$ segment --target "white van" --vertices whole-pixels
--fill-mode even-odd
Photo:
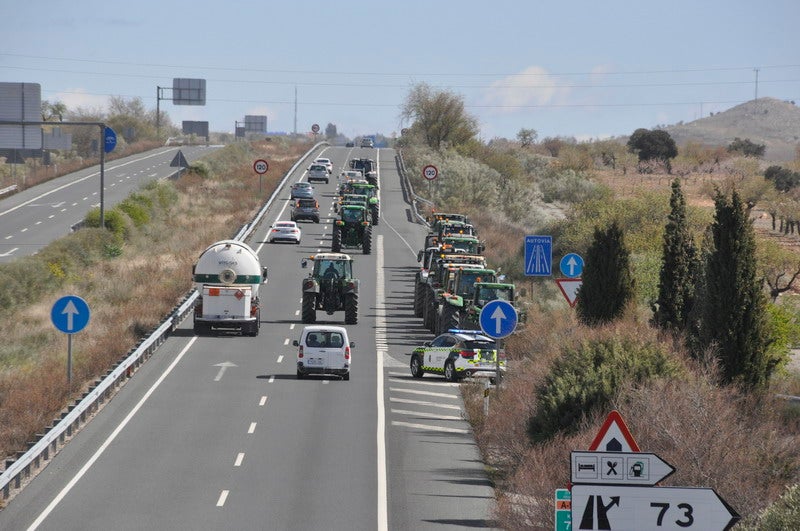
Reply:
[[[338,326],[311,325],[304,327],[300,339],[293,341],[293,345],[298,347],[297,362],[297,378],[302,379],[308,374],[332,374],[341,376],[343,380],[349,380],[351,364],[351,350],[355,345],[349,339],[346,328]]]

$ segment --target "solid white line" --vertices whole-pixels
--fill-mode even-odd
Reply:
[[[454,387],[459,387],[459,383],[446,382],[442,380],[438,380],[433,378],[423,379],[411,379],[407,373],[402,373],[403,377],[401,378],[397,376],[391,377],[392,383],[395,384],[411,385],[416,386],[432,386],[441,388]]]
[[[377,500],[378,504],[377,511],[377,531],[388,531],[388,499],[387,476],[386,447],[386,427],[384,393],[384,371],[383,364],[384,352],[378,350],[377,355],[377,433],[377,467],[378,485]],[[377,274],[376,283],[376,305],[377,309],[376,327],[380,329],[385,326],[384,278],[383,269],[384,259],[383,236],[378,234],[377,242],[376,265]]]
[[[198,337],[194,336],[159,378],[131,411],[115,429],[89,460],[61,491],[32,524],[28,527],[28,531],[33,531],[42,523],[58,504],[68,493],[103,453],[119,434],[133,417],[170,373],[194,343]]]
[[[410,423],[399,421],[392,421],[392,425],[399,426],[407,427],[429,431],[435,431],[448,433],[469,434],[471,431],[464,429],[451,428],[427,425],[424,424]]]
[[[237,457],[234,464],[235,467],[240,467],[243,461],[245,454],[243,453],[239,453],[237,456]]]
[[[268,398],[267,396],[262,396],[259,403],[259,406],[264,407],[262,406],[266,405]]]
[[[226,501],[229,494],[229,490],[222,490],[220,494],[219,498],[216,504],[217,507],[223,507]]]
[[[251,423],[248,430],[248,434],[252,434],[256,431],[255,430],[257,423],[255,422],[251,422]]]
[[[421,417],[426,418],[444,420],[464,420],[461,416],[445,415],[439,415],[432,413],[421,412],[417,411],[403,410],[399,410],[391,409],[391,413],[398,414]]]
[[[405,399],[390,397],[390,402],[413,404],[426,406],[433,407],[437,407],[447,409],[459,410],[462,408],[457,405],[442,404],[433,402],[421,401]]]
[[[403,388],[390,387],[390,392],[398,392],[414,394],[436,397],[455,399],[459,398],[452,394],[431,392],[427,391],[423,391]]]

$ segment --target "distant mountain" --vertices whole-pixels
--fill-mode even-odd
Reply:
[[[800,142],[800,108],[793,103],[766,97],[744,103],[727,110],[688,123],[663,127],[680,146],[689,141],[710,145],[727,146],[737,137],[750,140],[755,143],[767,145],[765,159],[772,161],[784,161],[793,160],[796,156],[796,147]]]

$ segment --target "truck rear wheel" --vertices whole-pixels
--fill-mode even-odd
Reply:
[[[312,292],[304,292],[302,302],[302,322],[306,324],[316,323],[316,294]]]
[[[345,296],[345,324],[357,324],[358,320],[358,293],[351,293]]]

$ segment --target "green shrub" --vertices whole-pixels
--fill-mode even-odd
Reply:
[[[794,485],[787,488],[784,494],[776,501],[770,505],[755,518],[750,518],[736,527],[748,531],[782,531],[792,529],[800,529],[800,485]]]
[[[189,167],[189,171],[198,175],[204,178],[208,178],[211,174],[211,168],[206,162],[202,160],[197,161],[192,163]]]
[[[613,337],[596,340],[586,340],[576,347],[568,347],[563,350],[562,355],[553,365],[551,371],[537,392],[537,413],[529,420],[528,431],[529,436],[533,442],[545,442],[560,432],[575,433],[584,415],[607,406],[625,382],[642,382],[655,377],[673,375],[677,370],[676,366],[668,360],[667,354],[660,345],[625,338]]]
[[[121,241],[126,239],[130,236],[131,220],[123,211],[117,208],[115,208],[105,212],[104,216],[105,228],[117,237]],[[100,228],[100,207],[90,210],[87,214],[84,221],[84,226],[92,228]]]
[[[140,227],[146,224],[150,221],[150,213],[144,204],[136,199],[137,193],[119,203],[116,208],[125,213],[136,227]]]

